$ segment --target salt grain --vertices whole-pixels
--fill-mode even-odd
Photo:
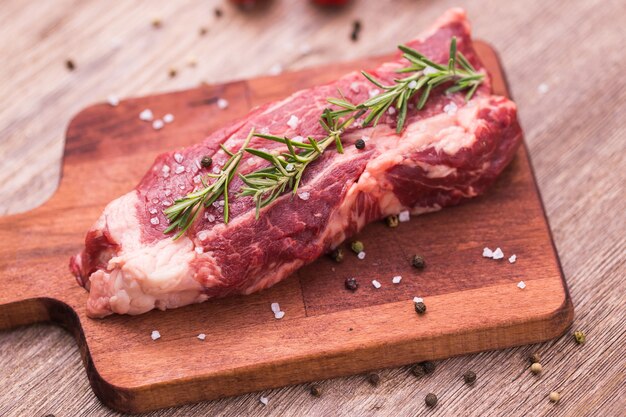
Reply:
[[[524,281],[520,281],[517,285],[518,288],[522,289],[526,288],[526,285]]]
[[[516,262],[516,256],[515,254],[513,255],[512,256],[508,258],[509,263],[511,263],[511,264]]]
[[[222,171],[221,170],[219,167],[215,166],[216,167],[213,167],[212,171],[214,174],[218,174]]]
[[[408,83],[408,88],[413,89],[415,89],[417,86],[417,82],[414,80],[413,80]]]
[[[153,330],[151,334],[151,336],[152,340],[156,340],[160,338],[161,338],[161,334],[157,330]]]
[[[153,120],[153,116],[154,118],[152,111],[149,109],[144,109],[139,115],[140,120],[145,121],[149,121]]]
[[[401,276],[394,276],[392,279],[393,284],[399,284],[401,282],[402,278]]]
[[[181,165],[178,165],[175,169],[175,171],[173,171],[177,174],[180,174],[184,172],[185,171],[185,167]]]
[[[379,281],[375,280],[373,280],[372,283],[373,286],[377,289],[381,288],[381,283]]]
[[[484,257],[491,258],[493,257],[493,252],[490,248],[486,247],[483,250],[482,256]]]
[[[171,114],[169,113],[163,116],[163,121],[166,123],[172,123],[174,120],[174,116]]]
[[[549,91],[549,87],[548,84],[544,83],[542,83],[538,85],[537,90],[540,94],[544,94],[548,92]]]
[[[157,209],[155,208],[151,208],[149,211],[150,214],[155,214],[157,213]]]
[[[156,119],[158,120],[154,120],[152,124],[153,129],[158,130],[159,130],[164,127],[164,122],[160,119]]]
[[[207,239],[208,235],[205,231],[202,231],[198,233],[197,236],[200,241],[205,241]]]
[[[363,260],[365,258],[366,254],[364,251],[362,251],[358,253],[357,256],[358,259]]]
[[[215,216],[211,214],[210,213],[207,217],[207,220],[210,222],[214,222],[215,220]]]
[[[153,217],[150,219],[150,223],[153,225],[158,225],[160,222],[158,217]]]
[[[269,401],[269,399],[267,397],[261,396],[259,400],[263,405],[267,406]]]
[[[310,193],[306,191],[305,191],[298,194],[299,198],[305,201],[309,199],[310,197]]]
[[[419,297],[414,297],[413,302],[416,303],[423,302],[423,298]]]
[[[291,129],[295,129],[297,128],[299,124],[299,120],[297,116],[293,115],[292,114],[287,122],[287,124]]]
[[[296,136],[292,138],[291,141],[294,142],[300,143],[304,143],[304,137],[300,136]]]
[[[196,248],[194,249],[196,253],[200,254],[204,253],[204,251],[202,247],[200,246],[196,246],[198,247],[194,247]]]
[[[410,219],[410,214],[408,210],[406,210],[399,213],[398,218],[400,222],[408,222]]]
[[[388,109],[388,114],[393,115],[396,113],[396,109],[392,106],[391,105]]]
[[[355,81],[356,82],[352,82],[350,86],[350,90],[355,93],[359,93],[360,89],[360,85],[359,83]]]
[[[451,103],[446,104],[443,109],[446,114],[450,116],[452,116],[456,114],[458,109],[457,105],[453,102],[449,102]]]
[[[196,184],[200,184],[201,182],[201,177],[200,175],[196,175],[193,179],[193,182]]]
[[[171,168],[167,165],[164,165],[161,170],[162,170],[163,173],[165,173],[169,172]]]
[[[172,202],[167,200],[164,200],[162,203],[163,206],[168,207],[172,205]]]
[[[271,304],[271,309],[273,313],[276,313],[280,311],[280,308],[279,303],[275,302],[274,302],[272,303]]]
[[[274,313],[275,319],[279,319],[279,320],[283,318],[285,316],[285,312],[283,311],[279,311]]]
[[[175,153],[174,156],[175,161],[180,164],[184,160],[184,156],[183,155],[179,153]]]
[[[197,337],[199,340],[204,341],[206,339],[206,335],[204,333],[200,333]]]
[[[220,98],[217,101],[217,107],[222,110],[227,108],[229,104],[229,103],[226,99]]]
[[[285,170],[289,172],[294,170],[294,165],[291,163],[290,163],[285,166]]]
[[[426,66],[423,70],[423,74],[426,75],[430,75],[439,72],[439,70],[430,66]]]
[[[499,248],[497,248],[493,253],[492,259],[497,260],[504,258],[504,256],[503,251]]]
[[[170,189],[166,189],[164,193],[165,196],[169,196],[171,195],[171,191]]]
[[[269,74],[272,75],[278,75],[282,73],[283,71],[283,66],[277,63],[278,64],[274,64],[269,70]]]
[[[371,91],[370,89],[368,93],[370,98],[372,98],[380,94],[380,90],[376,89],[372,89]]]
[[[113,95],[109,95],[107,99],[107,101],[109,105],[114,107],[119,105],[119,99],[118,97]]]

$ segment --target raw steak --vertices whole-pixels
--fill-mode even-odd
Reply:
[[[332,249],[370,222],[407,210],[416,215],[459,203],[484,192],[511,160],[521,140],[515,104],[505,98],[492,95],[488,77],[469,102],[465,102],[463,93],[445,95],[442,88],[434,90],[423,111],[410,110],[402,134],[395,133],[396,115],[386,114],[376,127],[350,129],[343,134],[345,152],[341,154],[330,148],[307,169],[297,196],[287,193],[262,210],[259,219],[255,219],[255,205],[251,198],[230,197],[230,223],[223,224],[223,206],[218,202],[206,209],[183,237],[177,240],[162,233],[168,224],[162,210],[198,186],[202,175],[225,164],[227,156],[218,145],[237,151],[252,128],[277,135],[324,137],[324,132],[317,121],[329,97],[337,97],[337,87],[354,103],[362,102],[375,92],[372,84],[355,71],[330,84],[300,91],[283,100],[255,109],[245,118],[213,134],[197,145],[160,155],[136,189],[110,203],[87,234],[83,251],[71,259],[70,265],[80,284],[89,290],[88,315],[100,318],[112,313],[139,314],[154,309],[169,309],[233,294],[247,294],[267,288],[284,279],[294,271]],[[406,44],[437,62],[446,64],[451,38],[456,35],[459,49],[478,70],[483,69],[473,49],[468,22],[462,10],[454,9],[445,13],[428,33]],[[370,72],[385,83],[391,83],[397,69],[406,65],[401,56]],[[238,172],[247,173],[266,166],[265,160],[245,154]],[[281,144],[254,137],[249,146],[274,151],[283,149]],[[213,167],[202,169],[199,161],[205,154],[213,157]],[[228,189],[234,197],[242,185],[240,178],[235,178]],[[366,139],[366,147],[359,151],[353,144],[359,138]],[[294,115],[299,123],[288,123]]]

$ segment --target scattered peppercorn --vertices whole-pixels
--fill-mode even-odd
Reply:
[[[415,302],[415,311],[420,315],[425,313],[426,311],[426,307],[425,303],[421,302],[417,302],[416,304]]]
[[[310,388],[310,394],[315,397],[320,397],[322,392],[320,387],[316,384],[313,384]]]
[[[539,374],[542,372],[542,368],[541,364],[537,362],[538,363],[533,363],[530,368],[531,372],[535,374]]]
[[[364,149],[366,144],[365,145],[365,141],[362,139],[357,139],[359,140],[355,141],[355,147],[360,150]]]
[[[353,23],[353,27],[350,38],[351,38],[351,40],[355,42],[358,41],[359,36],[362,26],[360,20],[355,20]]]
[[[425,398],[425,402],[428,407],[432,407],[431,408],[436,406],[438,400],[437,396],[433,393],[429,393]]]
[[[161,28],[162,26],[162,22],[160,18],[154,18],[152,21],[152,26],[156,29]]]
[[[201,166],[204,168],[209,168],[212,164],[212,158],[208,156],[203,156],[201,160]]]
[[[476,374],[472,371],[467,371],[463,376],[463,378],[466,384],[468,385],[472,385],[476,380]]]
[[[199,35],[202,36],[206,35],[208,33],[208,29],[205,27],[201,27],[199,30]]]
[[[418,269],[424,269],[425,267],[425,263],[424,259],[420,256],[416,254],[417,255],[414,255],[411,261],[412,266]]]
[[[560,393],[556,391],[552,391],[549,395],[549,397],[550,401],[555,403],[559,402],[559,401],[561,397]]]
[[[358,283],[356,279],[354,278],[347,278],[345,281],[345,285],[346,289],[347,289],[354,292],[355,291],[358,289]]]
[[[368,374],[367,379],[370,384],[374,386],[376,386],[378,385],[380,381],[380,377],[377,373],[373,372]]]
[[[74,61],[70,59],[67,59],[65,63],[66,64],[66,68],[70,71],[73,71],[76,67]]]
[[[386,222],[388,227],[393,228],[398,227],[399,223],[399,219],[397,215],[391,215],[386,218]]]
[[[330,255],[333,260],[338,263],[342,262],[344,258],[344,253],[342,248],[340,247],[339,247],[332,251]]]
[[[354,241],[351,243],[351,247],[352,251],[358,254],[364,251],[364,246],[362,242],[360,241]]]
[[[430,374],[434,372],[436,368],[436,364],[434,362],[430,361],[423,361],[425,362],[421,362],[420,364],[424,369],[427,374]]]
[[[586,340],[586,336],[584,332],[582,331],[575,331],[574,333],[574,337],[577,343],[581,345],[585,344]]]
[[[528,358],[531,364],[535,363],[539,363],[541,360],[541,356],[537,353],[531,353],[533,354],[529,355],[529,358]]]
[[[220,8],[216,8],[215,7],[214,12],[216,18],[221,18],[223,16],[223,12]]]
[[[170,78],[172,78],[176,77],[177,73],[177,70],[174,68],[170,68],[168,74]]]
[[[416,365],[412,367],[411,371],[415,377],[420,378],[427,374],[424,368],[421,364],[416,364]]]

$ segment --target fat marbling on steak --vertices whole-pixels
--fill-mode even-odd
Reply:
[[[354,71],[333,83],[300,91],[282,100],[255,109],[243,119],[213,134],[197,145],[160,155],[135,190],[111,202],[87,234],[83,251],[71,259],[70,265],[80,284],[89,290],[87,310],[91,317],[102,317],[112,313],[139,314],[154,309],[169,309],[233,294],[248,294],[270,287],[338,245],[370,222],[407,210],[414,215],[441,209],[483,193],[512,159],[521,139],[515,104],[506,98],[492,95],[489,76],[467,104],[462,93],[446,95],[443,88],[435,89],[423,110],[409,110],[404,130],[396,135],[396,115],[386,114],[376,127],[351,128],[342,135],[345,151],[343,155],[330,148],[305,171],[298,197],[288,192],[260,211],[260,218],[255,219],[255,206],[252,197],[230,197],[230,223],[223,223],[223,206],[218,202],[207,208],[179,240],[163,233],[168,224],[162,210],[198,186],[202,175],[222,166],[228,157],[219,145],[235,151],[240,148],[251,129],[276,135],[325,137],[325,133],[317,120],[328,104],[326,98],[336,96],[338,87],[350,102],[360,103],[375,93],[375,86]],[[456,35],[459,49],[479,71],[484,70],[473,49],[469,25],[462,10],[453,9],[446,12],[428,32],[406,44],[436,62],[447,63],[450,41]],[[370,72],[385,83],[392,83],[396,69],[406,66],[406,60],[399,56]],[[261,159],[245,153],[238,171],[244,174],[268,165]],[[270,151],[283,150],[284,145],[254,137],[249,146]],[[235,196],[243,184],[237,176],[229,186],[229,195]],[[206,154],[215,161],[209,169],[202,168],[199,161]],[[354,141],[366,138],[366,148],[356,149]]]

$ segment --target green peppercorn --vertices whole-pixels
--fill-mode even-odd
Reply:
[[[424,259],[420,256],[416,254],[417,255],[414,255],[411,261],[412,266],[420,270],[425,268],[425,263]]]
[[[333,260],[338,263],[342,262],[344,258],[344,253],[342,248],[340,247],[339,247],[332,251],[330,255]]]
[[[354,278],[347,278],[345,281],[345,285],[346,289],[347,289],[354,292],[355,291],[358,289],[358,283],[356,279]]]
[[[476,374],[472,371],[467,371],[463,376],[463,378],[466,384],[468,385],[472,385],[476,380]]]
[[[436,368],[436,364],[434,362],[430,361],[423,361],[425,362],[421,362],[420,364],[424,369],[427,374],[430,374],[434,372]]]
[[[394,228],[398,227],[399,223],[399,219],[397,215],[391,215],[386,218],[387,227]]]
[[[380,377],[377,373],[373,372],[368,374],[367,379],[370,384],[374,386],[376,386],[378,385],[380,381]]]
[[[364,149],[366,144],[364,143],[366,142],[362,139],[358,139],[355,143],[355,147],[360,150]]]
[[[351,247],[352,251],[358,254],[364,251],[364,246],[362,242],[360,241],[354,241],[351,243]]]
[[[429,393],[425,398],[425,402],[427,406],[432,408],[436,406],[438,400],[437,396],[433,393]]]
[[[424,368],[421,364],[416,364],[416,365],[412,367],[411,371],[415,377],[420,378],[427,374]]]
[[[313,384],[310,388],[310,394],[315,397],[320,397],[322,392],[320,387],[316,384]]]
[[[585,344],[586,340],[586,336],[584,332],[582,331],[575,331],[574,333],[574,337],[577,343],[581,345]]]
[[[211,166],[212,162],[212,158],[208,156],[204,156],[201,160],[201,166],[204,168],[208,168]]]
[[[529,355],[529,358],[528,358],[531,364],[535,363],[539,363],[541,360],[541,356],[537,353],[531,353],[533,354]]]
[[[421,302],[417,302],[416,304],[415,302],[415,311],[420,315],[425,313],[426,311],[426,307],[425,303]]]
[[[530,368],[531,372],[537,375],[538,374],[539,374],[542,372],[542,368],[541,364],[537,362],[538,363],[533,363]]]

